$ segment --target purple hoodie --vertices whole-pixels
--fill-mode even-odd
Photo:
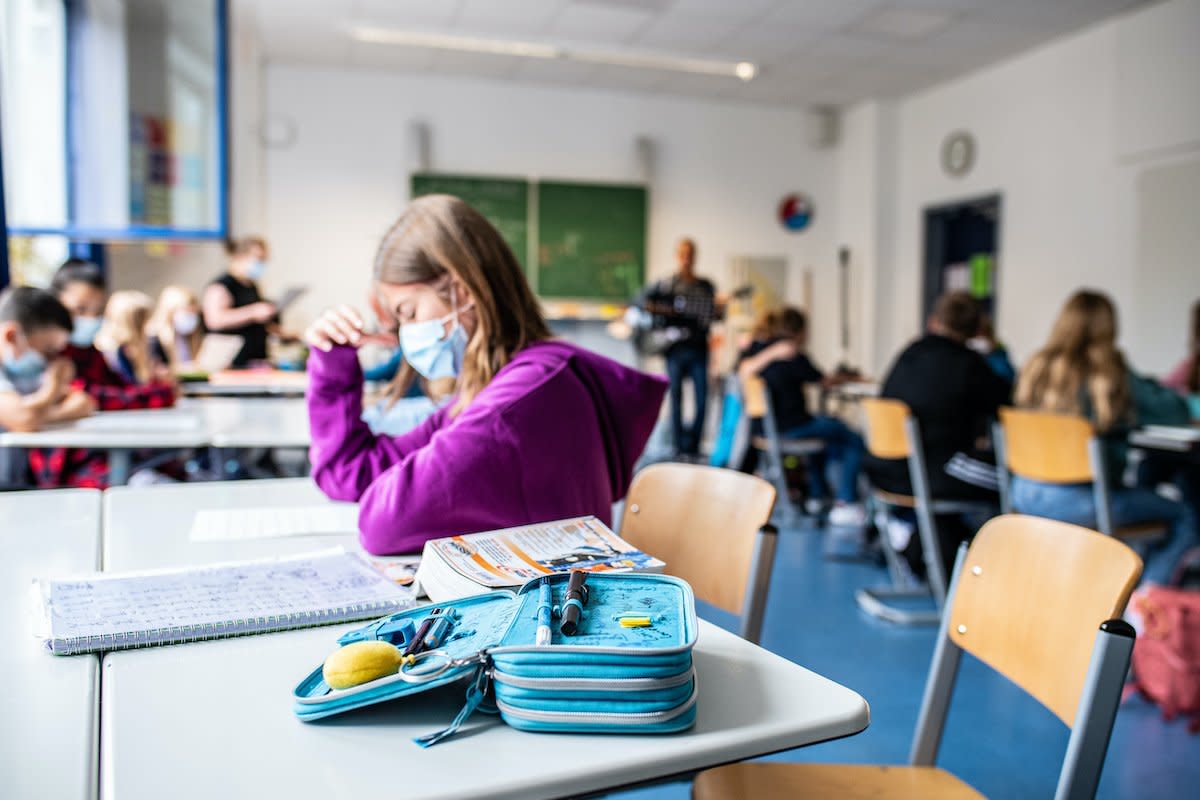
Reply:
[[[360,501],[360,541],[372,554],[417,553],[428,539],[586,515],[610,522],[612,503],[625,496],[633,469],[657,420],[665,388],[664,379],[647,375],[564,341],[545,341],[528,346],[513,358],[457,417],[450,417],[446,406],[411,432],[397,438],[373,435],[361,420],[363,379],[355,349],[336,346],[331,352],[313,351],[309,358],[308,405],[312,435],[311,457],[316,484],[333,500]]]

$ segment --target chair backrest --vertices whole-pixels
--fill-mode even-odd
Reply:
[[[1007,515],[992,519],[978,532],[965,557],[949,608],[945,627],[952,642],[1008,677],[1070,726],[1074,725],[1100,623],[1120,616],[1142,571],[1141,559],[1124,543],[1085,528],[1051,520],[1020,515]]]
[[[768,396],[765,382],[761,377],[751,376],[742,380],[743,405],[747,416],[751,419],[762,419],[768,414]]]
[[[1091,482],[1095,478],[1089,448],[1095,432],[1090,422],[1079,416],[1025,409],[1001,408],[999,412],[1000,421],[1004,436],[1004,450],[1007,469],[1015,475],[1045,483],[1068,484]]]
[[[867,451],[879,459],[896,459],[907,458],[910,453],[909,441],[905,424],[912,414],[907,405],[900,400],[880,398],[863,398],[861,405],[864,417],[864,429]]]
[[[757,477],[726,469],[694,465],[667,463],[648,466],[635,476],[626,499],[620,535],[634,545],[666,562],[666,573],[688,580],[699,599],[742,617],[746,638],[757,640],[770,575],[774,555],[775,535],[773,528],[766,531],[777,493],[773,485]]]

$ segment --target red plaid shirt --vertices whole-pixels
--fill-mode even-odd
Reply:
[[[76,372],[75,388],[82,389],[95,399],[100,411],[132,409],[163,408],[175,405],[175,390],[170,384],[156,383],[137,385],[127,383],[110,368],[103,355],[94,347],[80,348],[70,344],[62,354],[73,362]],[[101,451],[55,448],[51,449],[32,449],[28,451],[30,468],[39,487],[67,486],[104,489],[108,486],[109,468],[107,455]]]

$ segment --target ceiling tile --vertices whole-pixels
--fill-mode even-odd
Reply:
[[[705,52],[734,31],[728,18],[701,14],[686,14],[675,11],[658,17],[639,33],[633,41],[640,48],[660,48],[677,53],[695,54]]]
[[[760,17],[780,0],[677,0],[672,7],[672,13],[688,15],[697,14],[740,20],[744,22]]]
[[[722,40],[708,51],[708,53],[725,57],[756,62],[765,62],[778,59],[811,47],[819,34],[787,26],[751,26]]]
[[[778,4],[762,20],[762,25],[774,27],[782,25],[807,31],[833,31],[849,25],[882,5],[882,0],[836,0],[832,2],[810,2],[806,0],[789,0]]]
[[[456,30],[484,35],[508,35],[532,38],[545,29],[548,23],[566,4],[566,0],[462,0],[456,23]]]
[[[353,0],[353,13],[355,21],[380,23],[403,28],[442,29],[448,28],[454,20],[461,0]]]
[[[571,4],[567,6],[550,22],[545,31],[548,35],[597,44],[623,44],[629,41],[653,20],[653,14],[625,7],[610,7]]]

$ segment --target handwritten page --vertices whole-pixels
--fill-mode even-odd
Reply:
[[[349,502],[297,507],[269,507],[201,510],[196,513],[190,535],[191,541],[232,541],[249,539],[315,535],[338,535],[355,534],[358,530],[358,506]]]
[[[102,649],[259,632],[377,616],[413,604],[412,592],[390,581],[355,554],[338,549],[292,557],[182,569],[94,575],[76,579],[40,582],[46,636],[54,652]]]

